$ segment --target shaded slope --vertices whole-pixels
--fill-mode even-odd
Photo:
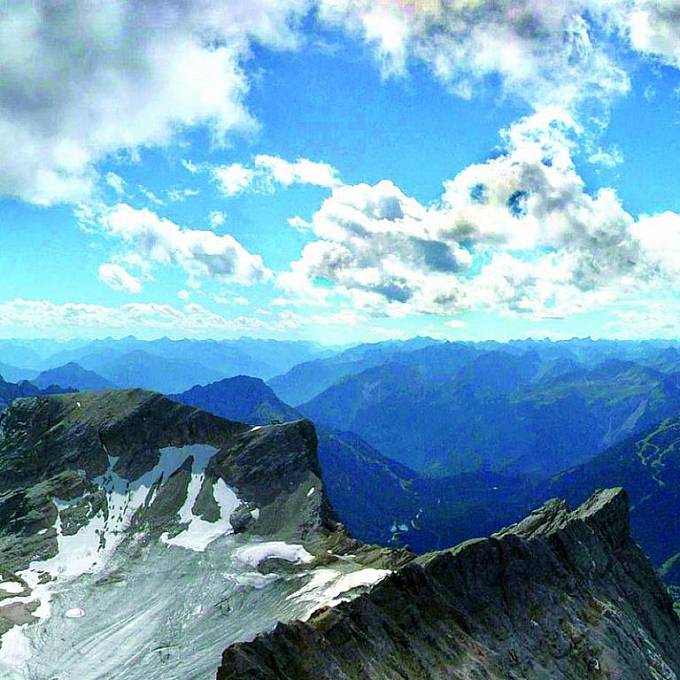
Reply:
[[[140,388],[167,393],[181,391],[194,385],[212,382],[224,376],[219,371],[209,368],[194,360],[168,358],[152,355],[142,350],[134,350],[113,359],[100,362],[91,361],[89,367],[118,387],[125,388]]]
[[[201,408],[226,418],[257,425],[264,425],[276,420],[282,422],[299,419],[303,417],[297,411],[281,401],[272,390],[260,379],[247,376],[237,376],[202,386],[196,386],[185,392],[168,396],[169,398]]]
[[[674,678],[680,671],[680,622],[673,611],[672,602],[649,563],[630,538],[625,496],[621,489],[599,493],[573,513],[561,501],[550,502],[521,523],[488,539],[473,540],[448,551],[427,555],[415,560],[352,602],[316,613],[308,622],[282,625],[250,642],[236,644],[225,651],[217,680],[422,680],[454,678],[459,680],[625,678]]]
[[[18,383],[7,382],[0,375],[0,412],[9,406],[10,403],[15,399],[23,397],[35,396],[51,394],[70,391],[68,389],[64,389],[56,385],[52,385],[42,389],[27,381],[21,381]]]
[[[425,361],[426,349],[419,353],[424,363],[391,363],[372,368],[338,383],[298,409],[318,424],[335,429],[354,431],[378,450],[413,469],[429,475],[444,475],[488,469],[498,472],[550,474],[587,459],[633,433],[639,432],[680,410],[680,383],[672,376],[631,362],[609,361],[593,369],[580,368],[566,373],[557,364],[545,365],[535,351],[521,356],[495,351],[474,358],[454,371],[439,358]]]
[[[272,378],[267,382],[285,402],[292,404],[300,404],[310,400],[341,379],[361,372],[369,368],[393,361],[400,357],[407,359],[409,353],[438,344],[434,339],[417,337],[406,341],[388,341],[379,343],[361,344],[329,357],[324,357],[301,363],[291,368],[287,373]]]
[[[614,484],[624,486],[631,497],[631,521],[633,534],[644,550],[661,570],[667,582],[680,586],[680,574],[677,560],[680,553],[680,438],[680,416],[666,420],[640,435],[629,438],[585,464],[563,472],[554,479],[547,490],[545,495],[559,494],[577,503],[595,489]]]

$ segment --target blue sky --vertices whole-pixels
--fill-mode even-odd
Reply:
[[[451,338],[573,337],[676,337],[679,307],[675,287],[680,268],[679,124],[680,102],[680,21],[659,2],[613,2],[603,15],[601,2],[521,2],[503,12],[482,1],[451,5],[432,0],[373,3],[338,1],[221,3],[198,0],[181,4],[182,20],[158,16],[153,2],[136,22],[131,5],[121,0],[105,11],[85,2],[49,14],[22,2],[0,18],[0,36],[32,35],[31,55],[22,41],[0,41],[11,54],[12,77],[0,86],[0,130],[6,130],[0,179],[0,335],[30,337],[104,336],[108,335],[305,338],[333,343],[427,334]],[[50,52],[59,38],[83,43],[57,57]],[[85,31],[71,36],[74,14]],[[49,61],[44,74],[32,65]],[[537,29],[527,36],[527,16]]]

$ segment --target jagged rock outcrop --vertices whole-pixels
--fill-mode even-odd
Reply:
[[[621,488],[598,492],[574,512],[563,501],[551,500],[525,520],[489,538],[469,541],[452,549],[418,557],[353,601],[317,611],[308,621],[277,625],[275,630],[226,649],[217,680],[381,680],[572,679],[601,678],[674,680],[680,672],[680,623],[673,610],[672,601],[647,559],[629,536],[627,497]]]

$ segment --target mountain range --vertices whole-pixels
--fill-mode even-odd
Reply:
[[[671,343],[562,342],[452,343],[421,339],[323,351],[269,380],[243,374],[227,377],[192,351],[149,354],[132,340],[68,345],[53,353],[46,342],[29,347],[42,362],[76,353],[99,372],[73,361],[40,370],[28,382],[0,382],[0,645],[0,675],[22,679],[59,677],[64,668],[85,680],[98,678],[82,659],[94,659],[111,676],[181,678],[193,667],[210,677],[277,680],[291,659],[294,678],[414,678],[427,663],[446,677],[616,677],[617,667],[636,677],[674,677],[672,603],[651,566],[680,601],[680,351]],[[312,397],[297,407],[280,398],[271,386],[308,375],[296,387]],[[126,630],[126,652],[101,623],[82,629],[101,606],[118,612],[106,625]],[[159,591],[162,578],[181,598],[158,598],[147,626],[140,603]],[[139,389],[111,390],[111,386],[146,383],[162,387],[168,397]],[[10,345],[7,362],[21,357],[22,345]],[[455,641],[456,654],[442,653],[442,640]],[[187,616],[195,628],[191,634],[179,632]],[[328,640],[346,639],[344,654]],[[232,610],[247,624],[231,626]]]
[[[572,512],[562,500],[549,502],[517,524],[489,537],[418,557],[406,550],[371,547],[348,536],[326,494],[314,425],[305,420],[251,427],[142,390],[108,391],[17,398],[0,417],[0,674],[23,680],[45,678],[177,680],[188,677],[249,680],[314,679],[518,678],[647,677],[671,678],[680,671],[680,625],[670,598],[647,559],[630,538],[627,496],[621,489],[601,490]],[[230,387],[244,389],[239,378]]]
[[[59,393],[67,391],[60,386],[54,385],[48,385],[44,390],[27,381],[16,383],[6,381],[0,375],[0,413],[6,408],[17,398]]]
[[[5,364],[6,379],[13,381],[36,378],[39,373],[76,364],[81,368],[94,372],[116,387],[139,387],[167,392],[183,391],[197,384],[202,384],[245,373],[266,379],[285,372],[298,363],[333,353],[332,350],[310,342],[262,340],[247,338],[232,340],[172,340],[168,338],[153,340],[141,340],[134,337],[90,341],[78,340],[63,342],[47,340],[0,340],[0,365]]]
[[[613,443],[642,430],[680,411],[680,383],[677,376],[630,361],[612,359],[590,368],[559,359],[544,361],[538,352],[518,354],[495,350],[473,356],[451,344],[426,349],[408,355],[409,362],[392,362],[371,368],[343,379],[297,409],[319,425],[355,432],[385,455],[427,475],[446,475],[489,468],[497,472],[551,474],[600,452]]]

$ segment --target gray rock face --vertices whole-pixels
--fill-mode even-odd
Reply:
[[[670,598],[647,559],[629,537],[627,497],[621,488],[599,492],[573,512],[562,501],[551,501],[519,523],[487,539],[471,540],[453,549],[418,557],[353,601],[319,611],[307,621],[281,625],[251,642],[235,644],[225,651],[217,680],[351,680],[530,679],[640,678],[674,680],[680,672],[680,625]]]

